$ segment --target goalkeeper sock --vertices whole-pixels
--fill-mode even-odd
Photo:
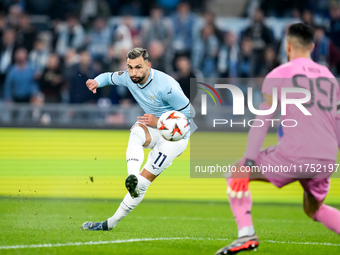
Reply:
[[[338,234],[340,234],[340,211],[330,206],[323,204],[322,205],[319,209],[315,214],[313,218],[314,220],[319,222],[323,224],[324,226]]]
[[[139,175],[136,175],[138,179],[138,186],[140,193],[138,197],[136,198],[132,198],[129,193],[127,193],[117,210],[113,216],[107,220],[108,225],[108,229],[110,230],[114,228],[118,222],[128,215],[138,204],[142,201],[147,189],[151,183],[151,182],[144,177],[138,174]]]
[[[244,195],[241,199],[235,198],[231,198],[229,195],[229,202],[238,227],[238,237],[255,235],[255,233],[252,221],[251,213],[252,201],[250,191],[248,197],[244,197]],[[229,185],[231,181],[231,178],[227,178],[227,184]]]
[[[131,131],[127,148],[126,153],[127,170],[129,175],[131,174],[138,175],[142,164],[144,159],[144,155],[143,146],[146,140],[145,133],[142,127],[138,126],[135,126]]]

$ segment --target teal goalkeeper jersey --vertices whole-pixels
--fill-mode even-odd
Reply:
[[[127,87],[137,102],[143,109],[147,113],[152,114],[159,118],[164,113],[171,110],[181,111],[188,119],[193,118],[195,114],[193,109],[190,105],[190,100],[186,97],[177,81],[170,76],[160,71],[151,68],[149,77],[145,84],[134,84],[129,76],[128,71],[114,72],[113,73],[109,72],[98,75],[95,79],[99,84],[98,88],[108,85],[118,85]]]

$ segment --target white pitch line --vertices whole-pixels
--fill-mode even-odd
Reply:
[[[307,245],[314,245],[327,246],[331,246],[340,247],[340,244],[328,243],[309,242],[301,242],[281,241],[267,240],[263,240],[263,242],[275,243],[280,244],[290,244]]]
[[[52,244],[40,244],[20,245],[4,246],[0,246],[0,249],[14,249],[33,248],[43,248],[56,247],[73,246],[94,245],[108,244],[123,243],[135,242],[152,241],[158,241],[177,240],[192,239],[196,239],[198,238],[180,237],[174,237],[172,238],[150,238],[132,239],[120,240],[100,241],[79,242],[60,243]]]
[[[173,237],[169,238],[148,238],[132,239],[120,240],[100,241],[78,242],[61,243],[49,244],[38,244],[22,245],[0,246],[0,250],[3,249],[21,249],[42,248],[60,247],[73,246],[96,245],[108,244],[125,243],[135,242],[156,241],[181,240],[188,240],[219,241],[227,241],[228,238],[221,239],[205,238],[183,237]],[[329,243],[307,242],[295,242],[285,241],[265,240],[261,240],[261,242],[264,242],[280,244],[287,244],[308,245],[329,246],[340,247],[340,244]]]
[[[157,217],[151,216],[150,217],[146,216],[134,216],[130,218],[141,219],[147,219],[168,220],[172,220],[195,221],[220,221],[218,222],[225,221],[230,221],[234,222],[236,220],[233,218],[212,218],[192,217],[175,217],[161,216]],[[256,218],[258,219],[254,219],[254,221],[265,222],[272,222],[276,223],[277,222],[286,223],[290,223],[301,222],[301,220],[282,219],[283,220],[277,219],[272,219]]]

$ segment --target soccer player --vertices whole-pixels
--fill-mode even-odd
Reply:
[[[327,68],[312,61],[310,56],[314,46],[313,41],[314,29],[307,25],[300,23],[289,26],[286,37],[286,51],[289,62],[276,68],[266,76],[262,87],[263,101],[260,106],[260,110],[266,110],[270,109],[274,100],[273,93],[275,87],[280,95],[283,88],[302,87],[310,91],[311,98],[298,109],[296,105],[287,105],[286,114],[281,116],[281,121],[291,119],[296,120],[298,124],[294,127],[280,126],[279,131],[279,141],[277,145],[260,151],[270,123],[265,119],[270,119],[275,114],[265,115],[259,115],[255,118],[264,121],[263,127],[252,127],[249,132],[246,152],[243,158],[235,164],[240,169],[249,166],[248,170],[255,165],[259,168],[263,166],[292,166],[298,170],[271,172],[239,172],[231,175],[231,179],[227,177],[229,202],[238,227],[238,239],[217,251],[216,254],[234,254],[240,251],[254,249],[260,244],[255,232],[251,216],[252,201],[248,186],[249,181],[258,180],[270,182],[279,188],[298,180],[304,189],[303,200],[303,209],[308,216],[336,233],[340,234],[340,211],[323,203],[330,186],[330,176],[335,168],[336,157],[340,138],[340,93],[339,86],[334,77]],[[311,172],[307,167],[311,168],[314,163],[322,167],[322,173]],[[302,93],[289,93],[295,99],[303,99]],[[311,115],[305,115],[300,109],[306,108]]]
[[[143,116],[138,117],[137,121],[130,130],[130,134],[126,154],[127,170],[129,175],[126,179],[125,184],[128,192],[113,216],[102,222],[85,222],[82,226],[82,230],[110,230],[114,228],[118,222],[126,216],[142,201],[147,189],[152,182],[160,174],[170,165],[174,159],[183,153],[187,146],[189,137],[185,137],[181,140],[175,142],[165,140],[159,133],[156,127],[158,119],[163,113],[171,110],[175,110],[184,114],[188,120],[194,117],[195,113],[188,98],[184,94],[178,83],[173,78],[166,74],[151,68],[151,64],[148,60],[149,56],[147,50],[140,48],[134,48],[127,53],[127,71],[108,73],[103,73],[92,79],[87,80],[86,84],[89,90],[96,94],[98,88],[108,85],[126,86],[132,94],[135,99],[145,112]],[[146,163],[140,171],[144,158],[143,148],[151,148]]]

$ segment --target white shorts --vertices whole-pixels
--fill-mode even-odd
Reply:
[[[157,176],[162,173],[165,169],[171,165],[173,160],[184,152],[187,146],[189,138],[185,138],[178,141],[168,141],[163,138],[160,134],[156,127],[154,128],[146,126],[149,132],[151,137],[151,141],[149,145],[144,148],[150,148],[151,150],[148,155],[146,165],[145,163],[144,168],[153,174]],[[137,122],[140,124],[145,125],[139,122]]]

